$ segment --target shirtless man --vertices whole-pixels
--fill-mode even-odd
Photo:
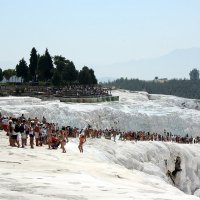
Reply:
[[[79,137],[79,143],[78,147],[80,151],[80,153],[83,153],[83,145],[86,141],[86,138],[84,132],[80,134]]]
[[[52,137],[52,125],[50,124],[48,124],[47,131],[47,138],[48,148],[51,149]]]

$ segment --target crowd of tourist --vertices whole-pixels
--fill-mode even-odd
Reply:
[[[60,90],[57,91],[57,94],[64,95],[62,96],[69,95],[76,95],[77,97],[92,96],[98,96],[111,95],[111,89],[109,88],[105,88],[100,85],[68,85],[70,86],[66,86]]]
[[[56,123],[49,123],[47,122],[45,116],[40,122],[36,116],[34,119],[29,119],[31,118],[26,119],[23,114],[18,118],[3,116],[2,117],[0,113],[0,129],[5,131],[8,137],[9,143],[10,146],[15,147],[19,147],[24,148],[29,143],[30,147],[34,149],[34,146],[40,146],[47,145],[49,149],[56,149],[60,146],[62,150],[63,153],[66,153],[65,144],[69,141],[68,138],[70,135],[70,128],[68,127],[62,127],[60,130]],[[86,140],[85,134],[84,131],[78,132],[78,129],[74,128],[72,133],[76,135],[74,136],[79,138],[79,143],[78,147],[81,153],[83,152],[83,144]]]
[[[35,146],[40,146],[47,145],[49,149],[56,149],[61,148],[63,153],[66,153],[65,145],[69,141],[69,137],[75,138],[79,138],[78,150],[82,153],[83,151],[83,145],[86,141],[86,138],[99,138],[104,137],[107,139],[113,140],[115,143],[117,140],[128,141],[158,141],[167,142],[186,143],[190,144],[195,143],[200,143],[200,136],[194,137],[190,136],[173,135],[171,132],[163,131],[163,134],[152,133],[143,131],[136,131],[138,132],[131,131],[123,132],[114,128],[102,130],[93,129],[89,124],[84,128],[80,130],[76,127],[64,126],[60,128],[57,123],[48,123],[44,116],[40,122],[36,116],[34,119],[29,118],[27,119],[23,114],[18,118],[2,116],[0,112],[0,129],[5,131],[8,137],[9,145],[13,147],[19,147],[23,148],[29,144],[32,149]]]
[[[33,95],[33,94],[55,95],[79,98],[80,97],[107,96],[111,95],[111,88],[106,88],[100,85],[86,85],[74,84],[70,84],[64,87],[36,86],[25,85],[9,86],[0,86],[0,94],[6,92],[6,93],[14,95],[14,93],[17,94],[28,94]]]

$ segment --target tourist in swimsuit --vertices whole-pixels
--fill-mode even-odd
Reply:
[[[61,142],[61,147],[63,151],[62,152],[62,153],[66,153],[66,151],[65,146],[68,141],[68,133],[67,129],[63,127],[61,131],[60,132],[61,136],[60,134]]]
[[[6,131],[8,131],[9,141],[10,146],[14,146],[13,140],[12,136],[13,136],[14,129],[12,123],[13,123],[12,120],[9,120],[8,130]]]
[[[30,145],[33,150],[34,146],[34,121],[31,121],[31,124],[29,132],[30,140]]]
[[[24,148],[26,143],[26,139],[27,137],[25,129],[25,124],[26,122],[24,118],[21,124],[20,123],[20,128],[21,140],[21,144],[22,146],[20,147]]]
[[[34,128],[35,139],[36,145],[37,146],[39,146],[39,131],[40,133],[39,123],[37,122]]]
[[[52,137],[52,129],[51,124],[48,124],[47,133],[47,138],[48,148],[51,149]]]
[[[83,145],[86,141],[86,138],[84,133],[81,133],[79,137],[79,143],[78,147],[80,151],[80,153],[83,153]]]

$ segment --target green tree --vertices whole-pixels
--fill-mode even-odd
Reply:
[[[78,79],[79,83],[84,85],[92,83],[91,82],[91,76],[89,70],[90,69],[86,66],[85,66],[81,69],[83,70],[80,70],[78,77]]]
[[[22,77],[26,83],[28,80],[28,72],[29,72],[27,64],[25,60],[24,59],[23,57],[19,62],[18,66],[17,64],[16,67],[16,74],[18,77]]]
[[[81,71],[80,71],[78,76],[78,80],[80,84],[97,84],[97,80],[95,76],[94,71],[93,69],[90,69],[86,66],[84,66]]]
[[[46,81],[47,80],[45,74],[47,70],[47,66],[46,68],[47,64],[47,61],[45,55],[41,55],[43,56],[40,56],[38,63],[37,73],[38,77],[38,80],[42,81]]]
[[[0,69],[0,81],[4,80],[3,79],[3,72],[1,68]]]
[[[3,71],[3,76],[7,79],[5,80],[9,80],[11,76],[12,76],[16,75],[16,71],[13,69],[7,69]]]
[[[38,65],[40,58],[41,57],[39,53],[37,55],[38,60],[36,72],[36,81],[38,81],[39,72],[38,69]]]
[[[144,81],[136,79],[127,79],[121,78],[109,83],[103,85],[106,86],[114,86],[118,88],[126,89],[134,91],[139,91],[146,90],[148,93],[153,94],[161,94],[174,95],[187,98],[200,99],[200,80],[193,81],[187,80],[180,80],[174,79],[163,82],[151,81]],[[198,105],[195,107],[199,109],[199,106]],[[181,105],[184,106],[184,103]]]
[[[73,82],[77,80],[78,76],[78,72],[75,67],[74,63],[71,61],[66,59],[65,57],[61,56],[55,56],[54,59],[54,63],[56,67],[56,68],[61,75],[62,81],[66,83],[69,82]]]
[[[29,66],[30,76],[32,81],[36,81],[36,77],[38,62],[38,57],[36,49],[33,47],[31,51],[30,58],[30,62]]]
[[[95,74],[94,75],[94,70],[93,69],[89,69],[90,77],[91,84],[97,84],[97,80]]]
[[[54,63],[56,67],[56,69],[59,70],[57,71],[61,73],[65,67],[68,62],[65,57],[64,57],[60,55],[61,56],[54,56]]]
[[[190,76],[190,80],[199,80],[199,69],[198,71],[195,67],[192,71],[191,70],[189,74]]]
[[[49,49],[46,49],[45,54],[47,64],[46,69],[46,75],[45,75],[48,81],[49,80],[51,79],[53,75],[54,69],[52,58],[49,53],[48,50]]]
[[[67,63],[64,68],[62,74],[63,81],[68,82],[72,82],[77,80],[78,76],[78,72],[75,67],[74,63],[71,61],[67,60]]]
[[[41,81],[46,81],[51,80],[54,70],[53,63],[52,59],[48,51],[48,49],[46,49],[45,54],[41,56],[40,57],[38,63],[38,69],[37,71],[38,75],[38,79]]]
[[[159,79],[157,75],[154,79],[154,80],[158,80]]]
[[[55,68],[54,73],[52,79],[52,84],[55,86],[60,86],[61,84],[61,76],[58,70],[56,69]]]

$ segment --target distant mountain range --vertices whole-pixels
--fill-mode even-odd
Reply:
[[[126,62],[117,63],[110,65],[101,66],[100,69],[95,69],[95,73],[97,74],[97,78],[99,73],[102,74],[99,76],[104,77],[101,72],[105,72],[105,77],[109,77],[111,80],[122,77],[133,78],[138,78],[142,80],[152,80],[157,76],[160,78],[166,78],[171,79],[176,78],[180,79],[180,78],[184,79],[185,78],[189,79],[189,73],[192,69],[196,68],[200,70],[200,48],[192,48],[188,49],[182,49],[176,50],[166,55],[156,58],[136,60],[133,60]],[[99,78],[100,81],[104,78]]]
[[[109,65],[97,65],[92,66],[99,82],[105,82],[114,80],[118,78],[124,77],[131,78],[137,78],[143,80],[153,80],[156,76],[160,78],[164,78],[173,79],[173,78],[182,79],[186,78],[189,79],[189,73],[192,69],[196,68],[200,70],[200,48],[190,48],[188,49],[181,49],[175,50],[168,54],[160,57],[155,58],[135,60],[131,60],[126,62],[122,62]],[[13,63],[12,61],[0,61],[0,68],[5,69],[10,67],[11,68],[15,67],[17,63]]]

